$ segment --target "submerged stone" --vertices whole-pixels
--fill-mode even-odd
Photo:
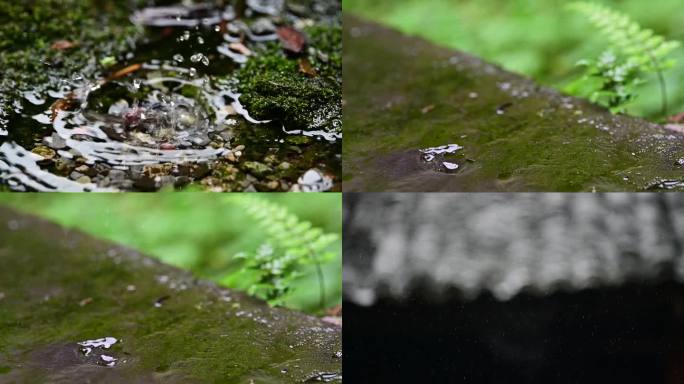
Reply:
[[[681,183],[664,183],[660,180],[684,181],[684,172],[676,163],[684,154],[684,135],[659,125],[625,115],[616,115],[587,101],[567,96],[464,53],[436,46],[424,40],[407,36],[381,26],[346,15],[343,25],[345,51],[343,67],[345,83],[343,91],[346,138],[343,146],[344,190],[349,191],[628,191],[652,189],[681,189]],[[437,168],[424,166],[420,150],[455,142],[464,147],[465,162],[447,159]]]
[[[234,382],[238,383],[303,382],[315,377],[327,378],[335,374],[341,383],[342,360],[330,357],[341,349],[341,328],[326,323],[314,317],[288,310],[268,307],[264,302],[195,278],[188,273],[146,257],[133,250],[95,239],[84,234],[0,207],[0,223],[6,230],[0,230],[0,291],[3,295],[0,313],[0,334],[4,336],[0,349],[0,382],[51,383],[93,382],[138,383]],[[89,298],[87,305],[82,305],[84,298]]]

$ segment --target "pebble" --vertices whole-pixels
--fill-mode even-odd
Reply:
[[[91,178],[85,175],[84,175],[75,180],[77,181],[76,182],[83,184],[90,184],[91,182]]]
[[[43,143],[44,141],[44,144],[56,150],[60,150],[66,148],[66,141],[58,134],[57,133],[53,133],[49,138],[44,138]]]
[[[40,145],[31,150],[32,153],[42,156],[44,159],[48,160],[52,159],[56,156],[56,152],[52,149],[46,146]]]
[[[176,183],[176,178],[173,176],[168,175],[166,176],[162,176],[158,178],[157,185],[158,188],[171,187],[173,187]]]
[[[121,170],[115,169],[113,169],[109,171],[108,178],[113,182],[117,182],[124,181],[126,178],[126,172]]]
[[[81,173],[76,171],[72,171],[69,176],[69,178],[73,180],[77,180],[84,176],[86,176],[85,175]]]
[[[278,169],[283,170],[288,170],[291,166],[292,165],[288,162],[285,161],[281,163],[277,166]]]
[[[276,32],[276,27],[270,19],[266,18],[260,18],[254,22],[250,27],[252,32],[257,35],[264,35],[274,33]]]

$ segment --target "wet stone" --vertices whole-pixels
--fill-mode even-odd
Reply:
[[[385,27],[350,16],[344,16],[343,25],[345,86],[343,90],[345,134],[342,159],[345,191],[447,192],[454,191],[598,191],[635,191],[667,189],[680,190],[684,184],[681,165],[675,165],[684,155],[684,134],[669,130],[664,126],[626,115],[616,115],[585,100],[568,96],[468,54],[439,46]],[[456,142],[465,149],[452,154],[433,154],[416,152]],[[676,181],[664,185],[661,180]]]
[[[301,383],[316,377],[323,379],[336,376],[332,382],[341,382],[342,360],[330,357],[342,348],[341,329],[308,315],[280,308],[273,308],[240,292],[230,290],[197,279],[189,273],[148,258],[133,250],[98,239],[0,207],[0,223],[15,223],[12,230],[0,231],[0,253],[2,260],[0,271],[0,288],[3,310],[0,316],[0,334],[4,335],[0,356],[0,383],[72,383],[76,382],[139,383],[233,382],[238,383]],[[92,298],[92,302],[82,308],[78,302],[84,298]]]

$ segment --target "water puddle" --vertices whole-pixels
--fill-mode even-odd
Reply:
[[[461,166],[460,162],[462,163],[463,159],[462,152],[458,152],[464,148],[456,144],[449,144],[440,146],[427,148],[418,150],[421,154],[421,162],[427,165],[432,169],[438,172],[447,173],[455,173]]]
[[[322,372],[315,372],[304,380],[304,383],[327,382],[342,382],[342,374],[338,373]]]
[[[266,189],[276,184],[284,190],[320,191],[331,189],[340,172],[341,127],[323,128],[324,121],[312,121],[307,130],[287,130],[279,123],[253,117],[241,102],[236,81],[230,76],[259,52],[264,44],[278,40],[276,25],[294,25],[300,28],[314,24],[317,18],[316,7],[307,8],[303,15],[280,1],[247,1],[247,9],[238,11],[231,6],[221,7],[208,3],[154,7],[137,10],[130,17],[131,22],[146,27],[147,37],[138,48],[122,57],[107,59],[115,63],[109,69],[90,78],[80,73],[36,89],[21,91],[22,101],[14,100],[13,111],[0,110],[0,183],[18,191],[95,191],[154,190],[167,186],[178,188],[197,181],[213,190]],[[292,169],[279,175],[261,175],[244,168],[247,162],[265,162],[270,161],[269,166],[256,169],[278,170],[281,163]],[[340,112],[333,106],[327,115],[321,114],[323,120]],[[313,164],[324,167],[317,175],[311,174]],[[221,179],[227,175],[230,183]]]
[[[119,341],[113,337],[106,337],[100,339],[88,340],[76,343],[81,346],[80,351],[88,360],[98,365],[109,367],[114,367],[119,359],[104,353]]]

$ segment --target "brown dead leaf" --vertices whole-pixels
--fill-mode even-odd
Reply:
[[[251,55],[252,52],[243,44],[239,42],[229,43],[229,49],[230,49],[239,53],[243,55],[247,56]]]
[[[129,74],[138,71],[141,67],[142,69],[142,64],[138,63],[127,66],[111,75],[107,78],[107,81],[109,81],[120,78]]]
[[[302,52],[306,44],[306,38],[304,34],[291,27],[287,26],[282,26],[277,28],[277,33],[281,43],[283,47],[286,51],[294,54],[298,54]]]
[[[55,50],[67,50],[72,48],[78,45],[78,43],[72,41],[66,40],[56,40],[51,46],[51,48]]]
[[[426,114],[433,110],[436,107],[433,105],[427,105],[421,109],[421,113],[424,114]]]
[[[64,98],[58,100],[53,103],[50,108],[51,112],[51,121],[55,120],[59,112],[65,110],[69,110],[73,108],[75,104],[74,95],[70,93]]]
[[[314,68],[311,65],[311,64],[307,58],[300,58],[298,61],[299,67],[299,71],[304,74],[310,77],[315,77],[318,75]]]

